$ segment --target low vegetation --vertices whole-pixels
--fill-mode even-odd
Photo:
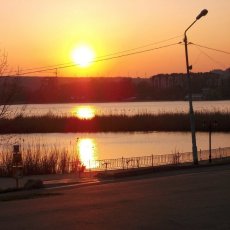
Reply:
[[[4,134],[11,133],[37,133],[68,132],[121,132],[144,131],[190,131],[189,115],[184,113],[163,113],[159,114],[140,114],[132,116],[124,115],[106,115],[96,116],[90,120],[83,120],[76,117],[59,116],[51,115],[26,117],[20,116],[10,119],[4,118],[0,119],[0,133]],[[199,112],[195,114],[196,126],[197,131],[209,131],[208,123],[217,121],[217,125],[213,129],[213,131],[230,132],[230,112],[215,111],[213,112]]]
[[[49,149],[39,144],[34,145],[29,146],[26,150],[22,152],[23,168],[23,174],[26,175],[50,174],[55,174],[62,173],[79,172],[82,166],[82,164],[77,153],[74,154],[64,149],[58,149],[54,147]],[[11,150],[0,152],[0,176],[13,176],[12,166],[13,158]]]

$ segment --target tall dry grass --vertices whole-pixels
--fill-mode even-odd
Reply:
[[[41,133],[64,132],[119,132],[142,131],[190,131],[189,113],[164,113],[156,114],[140,114],[132,116],[122,115],[106,115],[96,116],[90,120],[82,120],[76,117],[59,116],[51,115],[27,117],[20,116],[12,119],[0,119],[0,133]],[[218,124],[214,131],[230,132],[230,111],[214,111],[212,112],[195,112],[196,131],[208,131],[208,127],[203,126],[204,121],[207,122],[216,120]]]
[[[78,154],[74,153],[74,154],[65,149],[59,149],[54,146],[51,148],[47,148],[40,144],[36,143],[37,144],[31,144],[25,148],[26,147],[22,147],[21,149],[23,164],[23,175],[50,174],[56,174],[61,173],[59,174],[74,172],[78,172],[82,165],[82,163],[79,158]],[[11,150],[6,149],[0,153],[0,176],[12,176],[12,168],[13,164],[12,162],[13,158],[13,154]]]

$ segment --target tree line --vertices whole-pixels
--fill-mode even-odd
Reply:
[[[103,77],[99,78],[75,78],[53,77],[9,77],[7,85],[5,78],[1,77],[0,84],[5,92],[11,92],[10,97],[7,98],[3,96],[0,98],[4,98],[8,100],[2,101],[3,104],[32,103],[59,103],[82,102],[110,102],[133,101],[147,101],[170,100],[185,100],[187,93],[187,80],[185,74],[160,74],[147,78],[116,77],[112,78]],[[223,76],[213,73],[192,73],[192,93],[200,100],[213,100],[230,99],[230,75]]]

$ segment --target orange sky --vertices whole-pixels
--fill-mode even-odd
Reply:
[[[90,45],[94,50],[97,57],[116,52],[134,48],[180,35],[193,21],[202,9],[206,8],[210,11],[207,16],[198,21],[188,33],[189,40],[196,43],[223,50],[230,51],[230,19],[229,14],[230,0],[195,0],[191,1],[179,0],[105,0],[9,0],[0,0],[1,6],[1,12],[0,16],[1,26],[0,48],[8,53],[8,62],[10,69],[22,69],[66,63],[72,62],[71,52],[77,45],[82,43]],[[87,68],[74,67],[57,71],[59,76],[134,76],[147,77],[158,73],[185,72],[184,46],[180,45],[172,47],[127,57],[95,63]],[[203,49],[199,49],[193,46],[189,48],[190,61],[193,66],[193,71],[207,71],[218,68],[226,68],[230,67],[229,55],[219,53]],[[151,48],[176,42],[183,41],[183,36],[170,41],[145,48]],[[55,71],[41,73],[45,76],[53,76]]]

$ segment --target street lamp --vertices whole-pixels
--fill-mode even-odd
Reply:
[[[188,47],[187,32],[196,22],[198,20],[202,17],[206,15],[208,12],[209,11],[205,9],[200,12],[200,13],[196,18],[196,20],[185,30],[184,35],[185,52],[186,60],[187,77],[188,85],[188,90],[189,108],[190,122],[192,138],[192,142],[193,160],[194,164],[198,164],[198,159],[196,142],[195,129],[195,121],[193,108],[192,101],[191,82],[190,71],[192,68],[193,67],[189,65],[188,52]]]
[[[217,127],[218,123],[215,119],[214,121],[209,120],[208,124],[207,127],[208,125],[209,137],[209,163],[213,162],[212,161],[212,157],[211,150],[212,152],[211,148],[212,150],[211,143],[212,141],[211,136],[213,129],[213,128]],[[203,125],[205,127],[206,127],[206,123],[204,120]]]

